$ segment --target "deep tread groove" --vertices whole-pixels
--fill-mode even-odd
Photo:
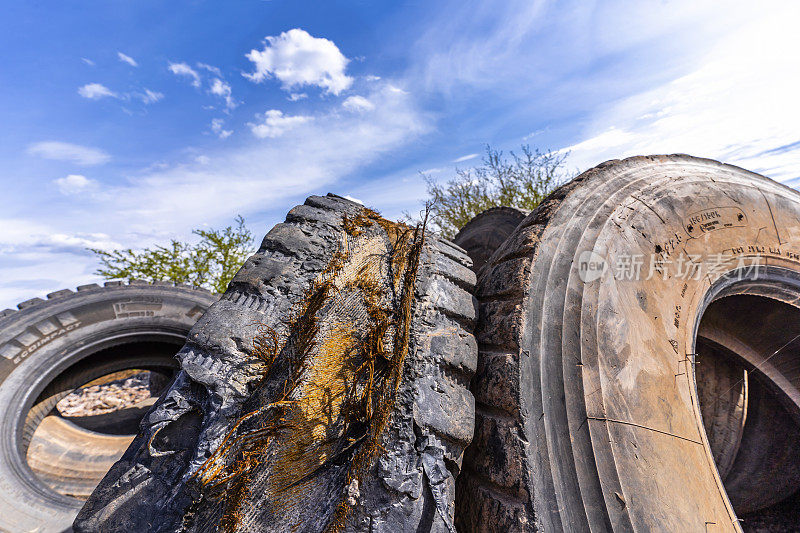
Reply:
[[[521,221],[514,232],[493,252],[479,272],[476,293],[479,304],[479,314],[476,331],[476,338],[479,348],[479,359],[497,354],[519,356],[519,335],[521,331],[522,310],[532,263],[536,253],[540,237],[552,214],[556,212],[564,198],[586,179],[586,173],[555,190]],[[521,531],[530,531],[520,523],[529,524],[535,531],[535,515],[531,496],[524,501],[517,495],[511,495],[505,490],[498,490],[496,484],[475,470],[469,462],[465,461],[464,472],[458,480],[459,493],[465,493],[470,485],[478,489],[473,496],[481,500],[480,491],[505,497],[495,499],[500,508],[498,514],[509,515],[523,513],[523,517],[516,526]],[[485,403],[476,399],[476,413],[515,424],[519,435],[524,435],[522,417],[518,411],[511,413],[504,406]],[[471,502],[457,500],[456,522],[461,531],[476,533],[490,530],[471,519],[470,505],[490,505],[489,501]],[[501,276],[499,280],[493,275],[506,266],[518,275],[514,276]],[[476,423],[476,433],[472,443],[481,442],[483,425]],[[484,453],[482,457],[491,462],[497,461],[498,457]],[[509,442],[505,446],[516,449],[522,444]],[[508,376],[486,376],[487,379],[508,379]],[[526,486],[526,481],[520,478],[515,481],[521,486]],[[470,450],[475,444],[467,450],[466,454],[482,452]],[[471,390],[476,394],[476,384],[474,380]],[[510,398],[511,404],[518,404],[518,399]]]

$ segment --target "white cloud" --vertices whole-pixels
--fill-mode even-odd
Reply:
[[[219,68],[210,65],[205,63],[199,62],[196,65],[197,67],[208,71],[214,74],[219,77],[222,77],[222,74]]]
[[[254,139],[211,155],[209,164],[176,165],[131,178],[128,184],[106,189],[96,200],[113,220],[126,220],[126,230],[133,232],[175,231],[176,227],[190,229],[202,221],[229,220],[232,213],[264,213],[266,206],[275,206],[275,222],[284,216],[290,201],[302,201],[302,197],[313,192],[327,192],[336,181],[351,175],[363,166],[374,162],[389,150],[394,150],[431,129],[428,118],[418,110],[409,96],[378,86],[375,91],[366,96],[377,105],[375,112],[369,115],[353,114],[344,115],[334,110],[284,131],[283,135],[265,143]],[[192,209],[176,210],[174,205],[188,205]],[[356,190],[351,190],[353,196],[367,200]]]
[[[621,130],[611,126],[606,130],[596,135],[562,150],[577,154],[584,152],[591,152],[600,153],[629,146],[631,142],[636,141],[636,136],[630,132]]]
[[[290,93],[290,94],[287,98],[288,100],[293,102],[301,100],[307,98],[307,94],[305,93]]]
[[[102,84],[96,83],[88,83],[78,89],[78,94],[84,98],[96,100],[106,97],[118,98],[118,95]]]
[[[123,246],[105,233],[87,232],[66,233],[59,225],[42,224],[30,219],[0,218],[0,227],[4,228],[0,247],[0,259],[3,265],[3,276],[0,280],[0,308],[15,308],[17,303],[33,297],[44,297],[47,293],[66,288],[74,288],[78,285],[101,281],[98,276],[92,273],[98,265],[87,248],[114,249]]]
[[[106,233],[88,232],[79,232],[69,233],[44,223],[16,218],[5,218],[0,220],[0,225],[3,229],[2,242],[0,242],[0,255],[7,253],[26,255],[33,251],[40,252],[45,251],[67,253],[73,253],[85,256],[87,247],[98,248],[120,248],[120,244],[114,241]]]
[[[426,88],[456,95],[461,88],[493,90],[499,98],[529,98],[532,94],[554,100],[565,93],[572,95],[587,94],[586,101],[612,86],[620,89],[648,81],[632,78],[635,71],[652,79],[694,60],[688,50],[700,48],[712,38],[729,31],[730,13],[741,9],[745,2],[730,2],[730,10],[720,10],[718,0],[672,0],[668,2],[632,2],[624,0],[589,2],[578,0],[547,1],[511,0],[504,2],[468,2],[445,2],[432,5],[428,15],[430,22],[420,29],[418,40],[410,44],[412,77],[426,84]],[[633,60],[629,70],[621,66],[625,60]],[[587,83],[605,85],[601,87],[586,87]],[[658,69],[652,67],[652,62],[660,65]],[[713,18],[717,23],[707,24]]]
[[[560,3],[511,0],[504,3],[465,3],[464,9],[453,9],[453,3],[432,9],[431,20],[411,48],[414,57],[408,75],[427,92],[443,95],[448,108],[441,113],[474,109],[485,112],[479,99],[486,95],[495,100],[493,109],[514,109],[520,118],[503,118],[517,127],[530,116],[532,135],[541,147],[555,139],[571,153],[568,164],[583,169],[605,160],[637,154],[681,152],[724,160],[787,182],[800,186],[800,137],[796,125],[800,119],[800,101],[795,94],[800,83],[800,64],[787,52],[800,46],[796,24],[800,16],[800,4],[770,1],[765,6],[735,1],[724,11],[712,0],[675,0],[668,2],[584,2],[569,0]]]
[[[455,159],[451,162],[455,163],[458,163],[470,160],[476,158],[480,154],[474,153],[470,154],[468,154]]]
[[[134,67],[138,67],[138,63],[131,57],[123,53],[118,51],[117,53],[118,59],[122,62],[124,62]]]
[[[537,130],[533,131],[522,137],[522,140],[525,141],[529,140],[542,134],[546,132],[548,128],[542,128]]]
[[[379,76],[372,75],[368,75],[364,77],[365,80],[369,82],[372,82],[380,80],[382,78]]]
[[[393,85],[391,83],[387,83],[386,86],[387,90],[401,94],[408,94],[408,92],[401,88]]]
[[[191,82],[192,86],[199,88],[201,83],[200,79],[200,75],[186,63],[180,62],[182,63],[169,63],[168,67],[171,72],[176,75],[181,76],[187,77],[191,78]]]
[[[795,91],[800,84],[800,65],[789,59],[781,52],[798,48],[798,38],[794,22],[800,17],[800,5],[786,4],[781,9],[757,10],[750,19],[742,22],[697,59],[697,65],[688,73],[656,87],[632,95],[596,110],[584,131],[584,139],[566,148],[571,151],[569,163],[584,169],[607,159],[625,157],[629,155],[678,152],[723,160],[759,172],[779,181],[786,181],[800,177],[800,135],[796,126],[800,121],[800,104]]]
[[[232,95],[231,86],[227,83],[216,77],[212,82],[210,89],[211,93],[224,99],[226,104],[226,108],[230,110],[236,107],[237,103],[233,100]]]
[[[146,105],[156,103],[164,98],[164,94],[160,92],[144,88],[142,92],[116,93],[100,83],[90,83],[79,88],[78,92],[82,97],[93,100],[98,100],[104,98],[113,98],[124,101],[129,101],[133,99],[139,100]],[[127,114],[132,114],[127,108],[122,108]]]
[[[125,178],[88,195],[76,195],[56,208],[16,215],[6,213],[0,223],[0,267],[4,275],[0,282],[0,308],[49,291],[100,280],[93,272],[97,266],[92,256],[81,250],[83,243],[74,243],[74,253],[54,250],[58,243],[47,241],[41,236],[58,234],[99,241],[91,236],[99,231],[108,232],[108,242],[120,243],[118,247],[137,248],[167,242],[169,238],[190,239],[191,229],[205,223],[218,227],[229,224],[236,213],[242,213],[260,237],[269,226],[282,220],[289,207],[302,201],[305,196],[336,190],[337,184],[431,130],[430,116],[420,111],[409,96],[376,84],[376,88],[365,96],[377,106],[369,115],[341,113],[338,106],[268,142],[244,135],[237,144],[225,144],[203,154],[209,157],[208,161],[197,161],[195,152],[186,163],[152,166],[139,172],[126,172]],[[383,198],[393,192],[392,202],[398,198],[396,183],[382,182]],[[348,193],[373,204],[374,197],[365,195],[348,181]],[[42,246],[22,252],[21,246],[41,241]],[[15,195],[8,204],[25,205],[21,197]],[[18,225],[7,224],[8,217],[18,217]],[[95,247],[107,247],[98,241]],[[424,182],[419,189],[424,195]]]
[[[65,233],[54,233],[44,237],[41,244],[49,245],[62,251],[70,251],[74,253],[78,253],[85,252],[86,248],[98,248],[108,250],[108,249],[121,248],[120,244],[113,241],[109,236],[104,233],[80,233],[73,235],[69,235]]]
[[[449,168],[437,167],[433,167],[423,170],[419,171],[419,173],[423,175],[434,174],[438,174],[444,172],[450,172],[453,170]]]
[[[376,112],[368,116],[357,114],[343,116],[335,110],[285,131],[283,135],[267,143],[254,140],[211,155],[209,164],[175,165],[131,178],[129,184],[107,189],[96,199],[114,220],[127,220],[127,231],[174,231],[174,227],[193,228],[201,221],[228,220],[232,213],[264,212],[265,206],[275,205],[276,217],[282,218],[289,206],[287,198],[308,194],[347,176],[377,159],[386,152],[397,148],[431,129],[426,117],[420,113],[407,95],[379,87],[367,97],[376,104]],[[193,206],[191,210],[175,210],[177,204]],[[350,193],[359,198],[364,197],[355,190]]]
[[[349,61],[332,41],[324,38],[317,38],[300,29],[293,29],[276,36],[266,37],[263,50],[252,49],[246,56],[255,65],[255,72],[243,75],[252,81],[261,82],[273,76],[281,81],[284,90],[291,90],[297,87],[310,86],[317,86],[324,89],[328,93],[337,95],[351,86],[353,79],[344,73]]]
[[[111,159],[110,155],[100,149],[69,143],[57,141],[45,141],[30,145],[27,150],[29,154],[41,157],[46,159],[66,161],[81,165],[88,166],[98,165],[106,163]]]
[[[89,179],[82,175],[71,174],[65,177],[54,180],[54,182],[59,188],[62,194],[69,195],[75,194],[94,187],[97,183],[93,180]]]
[[[310,121],[311,117],[299,115],[293,116],[284,115],[281,111],[273,109],[267,111],[262,115],[257,114],[256,118],[261,122],[257,123],[248,123],[248,125],[255,136],[259,138],[274,138],[279,137],[289,130]]]
[[[90,66],[95,66],[95,62],[90,59],[81,57],[83,58],[80,59],[86,64]]]
[[[158,102],[164,98],[164,94],[160,92],[150,90],[145,88],[143,93],[140,93],[136,95],[144,104],[152,104]]]
[[[217,135],[221,139],[225,139],[232,135],[233,130],[224,130],[224,119],[216,118],[211,120],[211,128],[213,133]]]
[[[375,109],[375,105],[367,99],[362,96],[356,95],[348,97],[343,103],[342,106],[346,109],[350,111],[358,112],[362,112],[371,111]]]
[[[195,158],[196,162],[202,165],[206,165],[210,163],[210,161],[211,161],[209,157],[205,155],[200,155]]]
[[[80,254],[85,253],[86,248],[107,249],[121,248],[121,245],[113,241],[106,233],[80,233],[71,235],[62,233],[54,233],[42,237],[39,246],[44,246],[57,251],[68,252]]]

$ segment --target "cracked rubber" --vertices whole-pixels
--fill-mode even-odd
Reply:
[[[471,387],[476,399],[476,429],[458,480],[456,524],[461,532],[742,531],[717,472],[701,418],[693,369],[696,333],[701,312],[713,299],[724,297],[736,265],[726,258],[735,252],[751,257],[758,252],[768,257],[769,275],[788,276],[800,271],[800,193],[737,167],[682,154],[612,160],[588,171],[556,190],[516,228],[479,273],[478,368]],[[694,281],[656,272],[652,279],[644,280],[655,260],[674,260],[680,254],[724,254],[723,268]],[[614,279],[620,259],[641,254],[642,280]],[[590,252],[607,265],[582,281],[580,270]]]
[[[0,531],[64,532],[69,527],[84,501],[57,493],[40,481],[27,465],[25,454],[32,432],[58,401],[76,387],[104,374],[128,368],[143,368],[151,364],[168,364],[192,326],[206,308],[218,298],[208,291],[167,284],[108,282],[103,288],[95,284],[82,286],[76,291],[66,289],[49,294],[46,299],[36,298],[19,304],[19,310],[5,309],[0,315]],[[174,351],[157,360],[147,354],[130,353],[125,347],[137,343],[152,342],[175,346]]]
[[[179,356],[182,368],[172,386],[146,418],[135,441],[90,497],[74,524],[75,531],[138,532],[216,531],[221,520],[221,503],[206,496],[196,474],[219,447],[234,424],[259,397],[255,392],[282,385],[271,377],[259,388],[259,374],[253,371],[251,356],[259,326],[278,329],[305,296],[335,255],[346,231],[346,221],[360,215],[364,207],[337,196],[309,197],[266,235],[260,248],[237,273],[223,297],[197,322]],[[477,347],[472,334],[476,316],[476,302],[472,295],[475,279],[468,256],[458,246],[426,234],[412,301],[408,351],[395,404],[382,438],[380,455],[371,463],[359,485],[332,485],[320,498],[305,492],[298,510],[293,507],[284,513],[262,488],[272,480],[272,465],[252,479],[257,490],[242,508],[235,531],[321,531],[329,525],[333,510],[330,501],[344,493],[353,506],[342,530],[357,532],[452,532],[455,484],[464,449],[473,437],[474,401],[468,387],[476,365]],[[319,476],[334,478],[343,465],[322,463]]]

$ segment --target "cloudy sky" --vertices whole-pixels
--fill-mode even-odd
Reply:
[[[192,228],[225,226],[241,213],[259,238],[307,195],[332,192],[357,198],[392,218],[417,207],[426,194],[420,170],[445,180],[456,167],[479,163],[484,144],[508,151],[524,143],[545,149],[569,150],[568,167],[581,171],[608,159],[637,154],[683,152],[738,164],[794,186],[800,182],[800,35],[798,2],[740,2],[668,1],[585,1],[424,2],[237,0],[218,2],[195,0],[116,2],[86,0],[78,3],[47,1],[6,3],[0,27],[0,273],[0,309],[58,289],[97,281],[95,260],[84,248],[140,247],[188,236]]]

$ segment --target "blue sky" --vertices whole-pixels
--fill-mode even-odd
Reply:
[[[103,1],[65,2],[46,1],[6,3],[0,29],[0,199],[0,308],[58,289],[96,281],[96,263],[85,247],[138,247],[189,236],[192,227],[225,225],[241,213],[259,238],[307,195],[334,192],[356,198],[392,217],[417,207],[426,194],[420,171],[445,180],[456,167],[476,164],[485,143],[507,151],[525,143],[545,149],[569,150],[568,167],[580,171],[608,159],[637,154],[683,152],[738,164],[790,184],[800,181],[800,64],[797,2],[725,3],[696,1],[452,2],[157,1]]]

